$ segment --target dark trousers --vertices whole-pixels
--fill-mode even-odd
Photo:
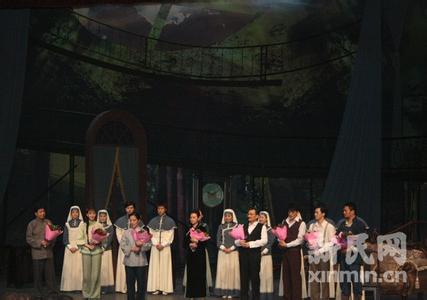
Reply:
[[[147,267],[133,267],[125,266],[126,277],[127,291],[127,300],[144,300],[145,298],[147,283]],[[136,299],[135,297],[135,282],[137,282],[137,288]]]
[[[53,258],[46,258],[48,259],[33,260],[33,268],[34,286],[39,294],[43,296],[43,275],[45,280],[47,288],[49,293],[57,292],[55,285],[55,275]]]
[[[340,272],[347,272],[342,275],[342,282],[340,282],[341,291],[343,295],[347,296],[351,296],[351,281],[353,284],[353,295],[362,295],[362,285],[361,281],[360,272],[361,265],[357,262],[349,265],[345,263],[345,257],[340,262]]]
[[[240,298],[244,300],[248,299],[249,283],[251,283],[252,295],[252,300],[260,300],[260,275],[261,253],[259,248],[254,248],[252,249],[241,249],[239,253],[240,275],[241,290],[241,294]]]
[[[313,262],[309,266],[309,271],[313,272],[313,277],[311,282],[309,283],[310,285],[311,300],[325,300],[329,299],[329,286],[328,273],[330,270],[330,261],[323,261],[321,257],[318,263]],[[321,276],[316,276],[318,271]],[[318,282],[319,278],[321,282]]]
[[[282,264],[283,268],[283,291],[285,300],[298,300],[302,299],[302,281],[300,271],[301,273],[301,257],[300,248],[298,247],[294,249],[286,249],[283,255],[283,260]]]

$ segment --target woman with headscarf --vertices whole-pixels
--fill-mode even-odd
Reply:
[[[267,211],[260,211],[258,221],[265,226],[267,230],[268,240],[267,244],[261,248],[261,256],[260,279],[260,299],[265,300],[269,300],[273,299],[274,286],[273,283],[273,265],[271,252],[274,241],[274,236],[271,231],[271,225],[270,216]]]
[[[64,227],[63,240],[65,247],[63,265],[60,288],[61,291],[82,291],[82,279],[83,275],[82,266],[82,257],[80,249],[86,242],[85,235],[85,225],[79,206],[72,206],[69,211],[66,223]]]
[[[114,236],[114,228],[109,215],[108,211],[105,209],[100,209],[97,214],[97,221],[103,226],[104,230],[108,233],[108,237],[103,241],[102,246],[104,250],[102,254],[101,267],[101,293],[114,292],[114,278],[113,261],[111,244]]]
[[[239,296],[240,288],[240,279],[239,254],[234,244],[234,239],[229,235],[230,231],[238,225],[237,217],[232,209],[224,209],[223,215],[221,223],[218,228],[217,235],[217,246],[219,249],[218,253],[217,266],[215,289],[215,294],[224,298],[231,298],[234,296]]]

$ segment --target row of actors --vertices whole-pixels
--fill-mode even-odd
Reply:
[[[113,288],[118,292],[127,293],[129,299],[144,299],[146,292],[166,295],[173,292],[172,264],[170,247],[174,239],[175,221],[166,214],[167,208],[162,203],[156,207],[158,215],[144,227],[132,201],[125,204],[126,214],[117,220],[113,226],[106,209],[97,212],[91,208],[86,211],[87,220],[85,224],[79,207],[71,206],[64,229],[63,239],[65,246],[64,261],[60,289],[64,291],[82,291],[85,299],[100,299],[101,287],[107,290]],[[248,224],[244,226],[246,240],[234,240],[228,233],[239,224],[233,209],[226,209],[217,232],[216,240],[219,248],[215,287],[215,294],[226,298],[239,297],[247,300],[250,292],[253,299],[273,299],[273,272],[271,251],[276,239],[272,234],[269,213],[264,210],[258,213],[256,209],[249,209],[247,214]],[[297,207],[291,204],[288,210],[288,217],[281,223],[289,229],[286,239],[278,241],[278,246],[283,252],[283,258],[279,294],[286,299],[301,299],[309,296],[313,299],[329,299],[335,292],[328,282],[310,282],[307,293],[302,250],[306,231],[321,231],[318,249],[312,249],[318,255],[328,251],[336,232],[358,234],[367,231],[367,225],[362,219],[356,216],[356,206],[349,202],[343,209],[344,219],[336,224],[326,218],[327,210],[322,204],[317,206],[314,213],[315,219],[306,225]],[[37,208],[35,212],[36,218],[29,223],[27,230],[27,242],[31,245],[34,269],[35,288],[42,294],[41,278],[44,273],[49,292],[55,292],[52,252],[53,243],[49,243],[44,240],[44,226],[51,222],[46,219],[44,208]],[[184,275],[185,296],[189,298],[205,297],[207,288],[212,286],[206,247],[207,241],[202,241],[191,238],[189,231],[186,235],[185,245],[187,249],[186,269]],[[353,280],[353,282],[340,282],[342,299],[349,299],[351,284],[356,299],[362,295],[360,280]],[[208,233],[207,225],[201,221],[202,216],[200,211],[192,211],[189,218],[191,228]],[[90,241],[93,230],[103,227],[110,235],[99,245],[92,245]],[[148,228],[152,236],[151,241],[146,243],[133,240],[132,231]],[[111,242],[115,235],[122,250],[118,252],[116,276],[114,281]],[[342,270],[360,271],[361,258],[348,265],[344,259],[340,259],[340,266]],[[310,264],[310,271],[329,271],[331,266],[330,262],[321,261]],[[144,253],[151,249],[149,264]]]

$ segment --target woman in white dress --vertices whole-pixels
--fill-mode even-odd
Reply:
[[[113,292],[114,290],[114,278],[113,261],[111,243],[114,236],[114,229],[108,212],[106,209],[98,210],[97,217],[98,223],[102,224],[105,231],[109,234],[107,239],[104,240],[102,244],[104,251],[102,255],[101,268],[101,289],[102,293]]]
[[[60,288],[61,291],[82,291],[82,279],[83,275],[82,266],[82,257],[80,249],[86,242],[85,237],[85,225],[79,206],[71,206],[64,229],[63,240],[65,246],[63,266]]]
[[[215,289],[215,295],[220,296],[223,298],[232,298],[233,296],[238,297],[240,290],[240,277],[239,258],[239,254],[234,244],[234,239],[229,234],[230,231],[237,226],[238,222],[235,213],[232,209],[225,209],[223,213],[221,224],[218,228],[217,235],[217,246],[219,249],[218,253],[217,266]]]
[[[273,267],[271,251],[274,240],[274,236],[271,231],[271,225],[269,213],[266,211],[260,211],[258,221],[266,226],[267,230],[268,237],[268,241],[266,245],[261,248],[261,254],[260,279],[260,300],[272,300],[273,298],[274,287],[273,272]]]

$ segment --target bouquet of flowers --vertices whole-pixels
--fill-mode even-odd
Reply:
[[[272,228],[272,233],[278,240],[283,241],[286,239],[287,235],[287,227],[283,225],[279,225],[274,228]]]
[[[151,234],[146,230],[141,229],[137,230],[133,229],[135,230],[132,230],[132,236],[135,242],[136,241],[140,241],[144,243],[148,243],[151,239],[152,238],[152,234]]]
[[[190,237],[198,241],[202,241],[202,242],[210,239],[210,237],[207,233],[202,231],[198,229],[191,228],[190,231]]]
[[[230,231],[229,234],[233,239],[238,240],[245,240],[246,238],[243,225],[241,224],[239,224]]]
[[[307,232],[304,236],[305,241],[307,242],[308,246],[310,249],[314,249],[318,247],[319,232],[311,231],[312,232]]]
[[[48,224],[46,224],[45,227],[44,235],[44,239],[48,242],[52,241],[56,238],[63,233],[62,227],[58,225]]]
[[[101,228],[96,229],[92,230],[92,238],[91,238],[94,243],[95,244],[99,244],[107,238],[109,234],[103,229]]]
[[[333,240],[335,244],[339,245],[341,250],[346,250],[351,247],[356,243],[358,236],[359,235],[354,235],[350,233],[345,234],[347,233],[340,232]]]

